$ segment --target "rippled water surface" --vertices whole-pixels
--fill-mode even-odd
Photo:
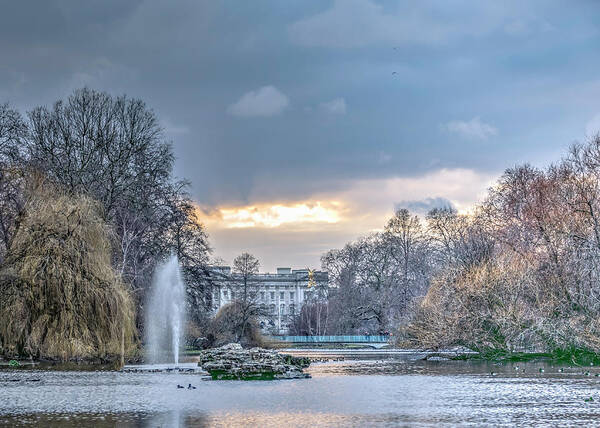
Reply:
[[[384,360],[356,360],[312,364],[310,370],[313,379],[268,382],[202,381],[196,374],[92,372],[0,371],[0,426],[111,427],[274,426],[328,427],[333,426],[575,426],[600,425],[600,371],[599,367],[560,367],[539,363],[498,365],[492,364],[443,361],[430,362],[419,361],[406,357]],[[186,385],[192,383],[197,389],[178,389],[177,384]]]

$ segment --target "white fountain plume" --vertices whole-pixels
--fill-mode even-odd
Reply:
[[[151,292],[146,307],[146,350],[148,362],[152,364],[173,362],[177,365],[179,361],[179,353],[185,319],[185,287],[179,266],[177,257],[173,254],[166,262],[158,266],[154,275]]]

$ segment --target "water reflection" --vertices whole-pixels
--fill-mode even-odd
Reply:
[[[211,426],[205,415],[185,415],[178,411],[145,414],[141,413],[110,413],[48,414],[8,415],[0,418],[0,426],[35,426],[69,428],[88,426],[102,428],[121,427],[125,428],[134,427],[167,427],[171,428],[204,427]]]
[[[39,426],[62,427],[89,426],[107,427],[278,426],[320,427],[341,426],[453,426],[462,425],[485,426],[594,425],[600,418],[600,369],[595,367],[560,367],[547,363],[497,364],[442,361],[421,361],[405,358],[385,361],[366,360],[319,363],[311,366],[312,379],[293,381],[258,382],[204,382],[195,374],[79,372],[0,371],[0,426]],[[177,389],[177,383],[197,385],[197,390]]]
[[[155,428],[226,427],[303,427],[318,428],[341,427],[364,427],[368,426],[387,427],[410,426],[455,426],[462,422],[458,419],[441,420],[434,415],[419,417],[413,415],[389,414],[339,414],[322,412],[318,413],[286,413],[280,412],[270,413],[248,412],[243,413],[235,412],[208,415],[204,414],[183,414],[176,412],[143,414],[136,413],[114,414],[44,414],[10,416],[0,417],[0,426],[13,427],[37,426],[63,428],[87,427],[110,428],[116,427],[125,428]]]

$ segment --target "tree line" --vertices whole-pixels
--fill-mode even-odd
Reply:
[[[526,164],[507,169],[489,190],[483,201],[467,214],[461,214],[450,206],[433,209],[423,219],[402,208],[388,221],[382,232],[373,233],[323,255],[322,265],[329,273],[331,287],[324,298],[303,308],[304,321],[298,323],[297,333],[312,334],[318,321],[326,333],[373,333],[394,332],[404,343],[433,348],[461,345],[491,355],[522,351],[533,351],[563,354],[578,352],[600,352],[600,137],[596,136],[585,143],[573,145],[562,159],[546,168],[539,168]],[[318,311],[319,305],[327,307]]]
[[[465,345],[485,353],[500,354],[525,350],[532,350],[562,355],[585,352],[600,353],[600,216],[600,135],[585,143],[573,145],[565,156],[556,163],[542,170],[527,164],[508,169],[489,191],[485,199],[467,219],[473,230],[466,234],[469,249],[464,259],[446,266],[432,279],[431,288],[418,308],[411,332],[422,343],[431,346]]]

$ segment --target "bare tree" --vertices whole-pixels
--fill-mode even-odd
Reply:
[[[175,199],[171,202],[173,206],[171,212],[171,217],[168,222],[169,226],[167,245],[178,258],[187,287],[188,299],[188,313],[196,324],[201,324],[208,309],[212,308],[213,304],[212,300],[213,290],[212,282],[209,280],[208,261],[211,250],[208,245],[208,237],[204,228],[197,216],[196,209],[192,201],[183,195],[175,195]]]
[[[415,298],[425,295],[433,268],[431,262],[429,239],[425,233],[418,217],[412,215],[406,210],[399,210],[386,226],[384,233],[375,233],[347,245],[341,250],[332,250],[322,257],[323,268],[328,271],[333,288],[329,299],[329,308],[332,328],[340,332],[349,332],[360,333],[371,332],[384,333],[390,331],[409,318],[408,310]]]
[[[294,334],[301,335],[322,335],[330,333],[329,313],[329,293],[330,289],[326,280],[327,276],[316,273],[312,269],[307,269],[308,288],[305,292],[304,302],[299,313],[290,316],[290,329]]]
[[[0,104],[0,111],[0,263],[2,263],[5,253],[16,229],[19,217],[25,204],[23,188],[25,184],[24,177],[25,172],[23,163],[24,159],[23,149],[27,136],[27,127],[19,113],[7,104]]]
[[[388,222],[385,229],[391,240],[389,246],[397,267],[394,275],[395,279],[394,295],[401,294],[400,309],[405,310],[413,299],[419,295],[424,295],[427,289],[431,273],[433,269],[431,255],[430,237],[426,234],[418,216],[411,216],[408,210],[400,209]]]
[[[231,286],[231,292],[236,294],[234,304],[238,305],[238,325],[236,329],[238,334],[238,341],[240,341],[245,335],[252,319],[260,315],[260,305],[258,301],[258,284],[256,280],[256,274],[258,274],[260,263],[258,259],[249,253],[243,253],[234,259],[233,264],[233,272]]]
[[[462,266],[467,267],[487,261],[491,256],[494,244],[493,236],[486,229],[481,215],[475,215],[471,216],[458,214],[454,208],[448,207],[444,208],[436,208],[430,211],[427,216],[427,231],[430,238],[431,249],[434,256],[434,262],[439,269],[449,266]]]

